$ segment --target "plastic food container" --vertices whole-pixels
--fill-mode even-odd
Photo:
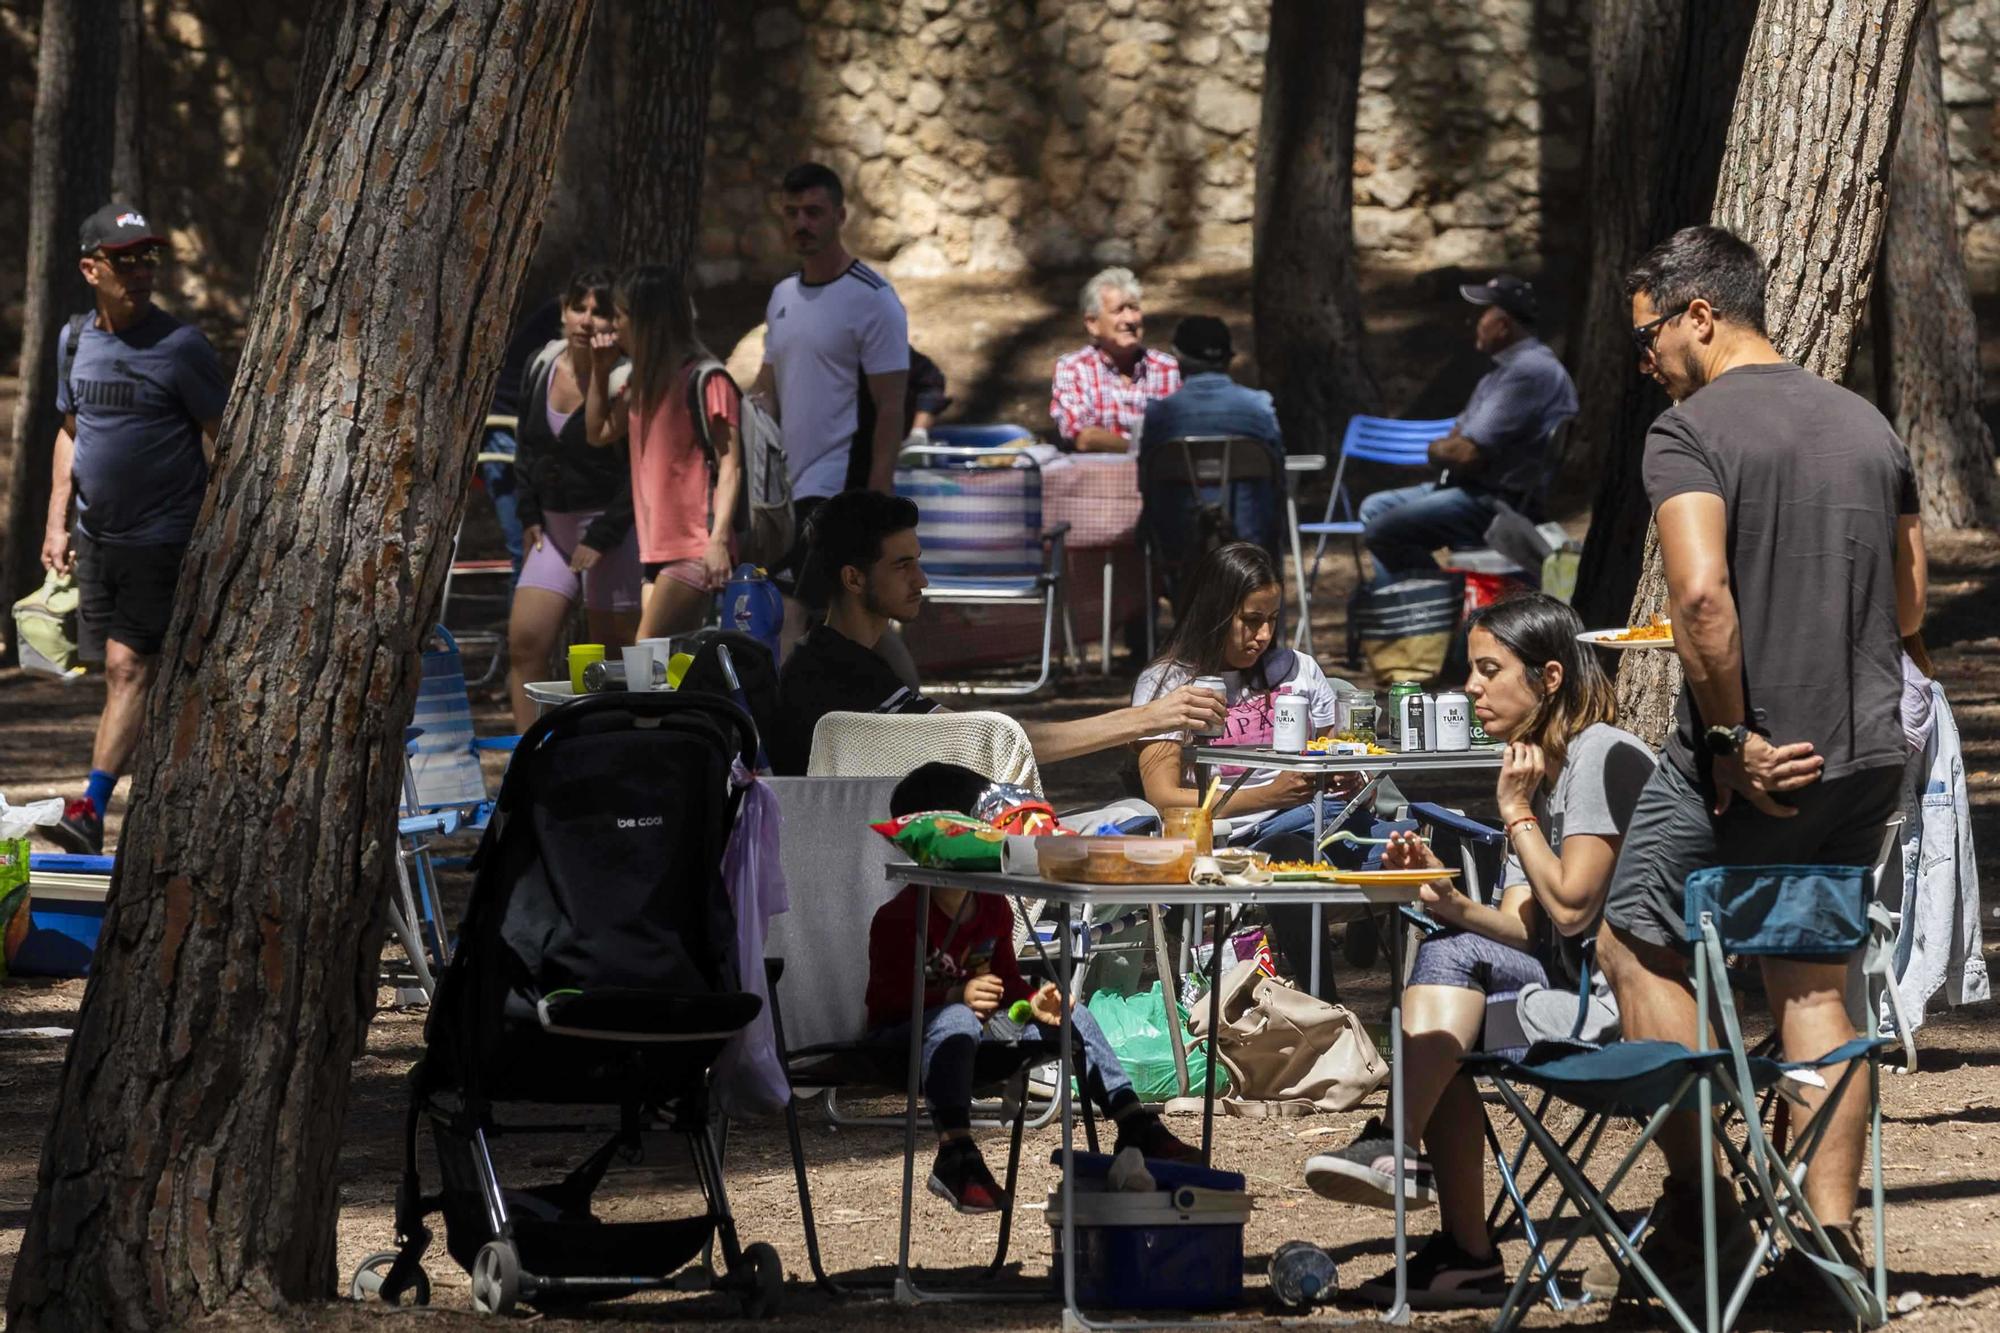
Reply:
[[[1036,839],[1038,868],[1043,878],[1064,883],[1184,885],[1188,882],[1196,851],[1193,839],[1114,836],[1050,836]]]

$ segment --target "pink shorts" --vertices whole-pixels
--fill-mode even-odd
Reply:
[[[579,594],[579,581],[586,608],[600,612],[637,612],[640,608],[640,570],[636,530],[629,530],[622,541],[604,554],[594,567],[580,576],[569,568],[570,555],[598,513],[543,512],[543,537],[540,547],[527,550],[516,587],[532,587],[555,593],[575,602]]]
[[[709,591],[706,569],[701,559],[685,559],[681,560],[658,562],[646,562],[643,567],[646,581],[650,583],[660,577],[666,577],[699,592]]]

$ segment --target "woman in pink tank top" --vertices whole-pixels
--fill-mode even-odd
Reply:
[[[615,335],[598,335],[586,403],[588,438],[605,446],[628,436],[635,525],[646,583],[640,637],[654,637],[691,631],[705,622],[715,593],[727,582],[733,562],[731,530],[741,480],[740,393],[698,335],[692,301],[684,281],[669,268],[647,265],[628,272],[614,290]],[[611,377],[622,351],[630,353],[630,382],[618,386]],[[689,408],[698,396],[700,420]]]

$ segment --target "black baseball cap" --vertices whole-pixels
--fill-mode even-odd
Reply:
[[[1533,285],[1513,275],[1499,274],[1484,284],[1461,285],[1459,289],[1464,300],[1479,305],[1496,305],[1510,315],[1526,323],[1532,323],[1537,319],[1538,301]]]
[[[165,245],[167,239],[153,231],[146,219],[134,206],[112,201],[89,216],[82,225],[79,233],[80,253],[87,254],[100,250],[117,251],[148,244]]]
[[[1233,358],[1232,340],[1227,326],[1221,319],[1205,316],[1194,316],[1183,319],[1177,326],[1172,341],[1173,350],[1178,354],[1206,363],[1226,363]]]

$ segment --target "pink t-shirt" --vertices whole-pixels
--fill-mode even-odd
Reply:
[[[705,450],[687,408],[687,385],[685,368],[675,385],[647,415],[633,410],[630,455],[635,520],[642,562],[661,563],[701,558],[708,542],[712,484]],[[720,417],[734,427],[740,423],[739,397],[727,376],[712,375],[705,389],[705,406],[711,420]]]

